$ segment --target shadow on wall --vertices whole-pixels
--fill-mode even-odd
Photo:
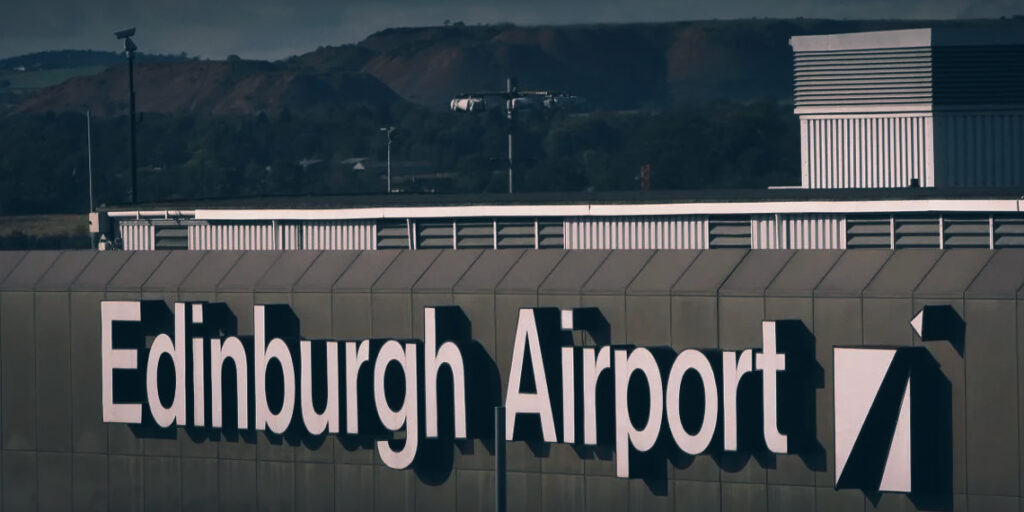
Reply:
[[[418,349],[416,397],[406,397],[406,375],[400,364],[388,364],[383,371],[384,402],[395,412],[409,405],[416,408],[418,446],[411,466],[422,482],[437,486],[449,480],[454,464],[454,450],[471,455],[479,444],[491,455],[495,454],[493,411],[502,399],[501,379],[493,358],[472,337],[472,323],[458,306],[435,307],[436,342],[453,341],[462,355],[465,371],[466,439],[456,439],[454,377],[447,367],[437,372],[438,437],[426,437],[423,340],[404,340]],[[895,364],[898,375],[913,375],[913,501],[919,508],[945,510],[951,507],[952,456],[951,385],[926,349],[904,351]],[[778,429],[788,440],[788,453],[797,454],[809,470],[826,471],[825,449],[817,439],[815,392],[824,387],[824,372],[816,358],[814,337],[800,321],[775,321],[778,352],[785,355],[786,371],[778,373]],[[310,434],[305,427],[299,389],[303,371],[310,373],[313,410],[323,412],[328,404],[328,343],[312,343],[309,369],[300,364],[300,322],[288,305],[265,306],[266,340],[281,338],[291,355],[296,374],[290,390],[296,397],[289,427],[282,433],[262,432],[271,444],[321,449],[329,436]],[[201,412],[187,399],[189,425],[183,431],[192,442],[255,442],[255,364],[238,365],[246,375],[237,375],[235,364],[224,364],[219,384],[222,396],[222,427],[212,428],[211,370],[204,371],[200,383],[208,394]],[[762,428],[765,415],[761,371],[750,371],[739,377],[736,396],[736,451],[724,451],[723,410],[720,406],[708,453],[723,471],[739,472],[753,459],[764,468],[775,469],[777,457],[767,448]],[[356,373],[358,434],[348,434],[346,390],[336,390],[340,418],[336,437],[347,450],[373,449],[382,441],[398,452],[407,442],[405,428],[392,432],[382,424],[374,397],[374,364],[366,364]],[[862,442],[879,445],[859,447],[855,452],[869,454],[850,461],[840,487],[860,487],[876,503],[880,496],[877,491],[896,418],[879,412],[868,417]],[[664,421],[652,449],[627,454],[631,474],[642,479],[654,495],[668,495],[668,463],[681,470],[692,466],[696,457],[680,450]],[[575,450],[582,459],[611,461],[614,457],[616,414],[614,371],[604,371],[596,380],[596,445],[583,445],[582,422],[576,421]],[[560,328],[558,308],[534,308],[552,408],[561,433],[561,348],[573,345],[573,331]],[[128,340],[138,351],[138,368],[145,368],[154,335],[175,332],[175,316],[164,302],[143,301],[143,322],[118,324],[118,340]],[[236,336],[239,321],[224,303],[203,304],[203,322],[187,324],[185,339],[202,338],[205,360],[210,367],[210,340]],[[682,378],[679,402],[680,420],[686,432],[699,432],[705,419],[703,383],[697,372],[687,371]],[[584,331],[597,348],[611,346],[609,323],[596,307],[574,310],[574,331]],[[146,402],[145,371],[115,371],[115,402]],[[271,412],[279,412],[286,400],[285,371],[279,362],[270,358],[265,375],[266,400]],[[652,394],[636,373],[627,385],[628,415],[636,425],[645,424]],[[516,439],[525,439],[536,456],[548,457],[551,445],[541,441],[539,419],[529,414],[516,426]],[[156,371],[160,401],[166,406],[174,401],[176,370],[169,357],[161,357]],[[159,427],[146,407],[142,424],[130,427],[141,438],[177,438],[179,429]],[[677,354],[669,346],[648,347],[663,377],[668,375]],[[700,350],[711,364],[721,397],[723,350]],[[899,399],[897,376],[883,384],[882,400]],[[346,382],[347,352],[339,343],[337,367],[341,383]],[[374,361],[387,340],[368,340],[367,361]],[[247,361],[254,362],[254,337],[239,338]],[[185,381],[185,397],[194,397],[195,385],[190,371]],[[536,391],[536,383],[524,378],[522,392]],[[575,399],[575,418],[583,417],[583,400]],[[188,362],[194,362],[193,343],[186,343]],[[574,372],[576,390],[582,389],[580,372]],[[614,345],[615,350],[633,350],[631,345]],[[578,349],[573,368],[582,368]],[[241,395],[248,399],[242,408],[236,399]],[[239,429],[238,410],[246,414]],[[192,421],[198,412],[205,422]]]
[[[438,485],[448,480],[453,468],[453,446],[466,454],[474,453],[474,440],[479,440],[490,455],[494,453],[493,409],[499,404],[501,385],[497,367],[482,345],[472,339],[472,324],[459,307],[436,307],[437,343],[451,341],[457,345],[463,357],[466,399],[466,439],[455,439],[454,379],[451,371],[439,370],[437,379],[438,433],[437,438],[426,438],[424,386],[417,385],[417,396],[411,398],[413,406],[417,407],[418,444],[412,468],[424,483]],[[196,426],[195,387],[192,371],[185,378],[188,426],[182,430],[194,442],[257,442],[259,432],[252,429],[256,423],[255,382],[254,336],[238,336],[237,318],[224,303],[204,303],[202,323],[187,322],[187,339],[202,338],[204,344],[202,386],[204,391],[203,426]],[[329,435],[313,435],[306,430],[299,395],[302,372],[309,371],[312,407],[320,414],[328,405],[327,343],[311,343],[310,369],[304,369],[300,363],[300,321],[288,305],[269,305],[265,307],[266,340],[279,338],[286,344],[295,372],[295,382],[291,384],[295,402],[288,428],[281,435],[265,429],[261,432],[271,444],[321,449]],[[346,393],[341,388],[337,396],[340,421],[338,440],[347,450],[374,449],[377,442],[388,442],[395,451],[405,444],[405,431],[393,432],[385,428],[379,418],[372,392],[374,385],[373,364],[364,364],[356,374],[358,422],[358,434],[346,434]],[[117,323],[115,340],[130,340],[114,347],[137,349],[137,369],[145,369],[154,336],[175,332],[175,315],[163,301],[144,301],[142,307],[143,322]],[[221,364],[221,427],[213,428],[210,340],[224,341],[233,336],[239,339],[244,350],[243,377],[238,375],[239,364]],[[143,403],[147,401],[146,371],[114,371],[114,402]],[[277,359],[269,359],[265,376],[265,395],[270,412],[279,413],[285,402],[285,372]],[[384,371],[384,392],[386,403],[393,409],[405,408],[405,374],[392,363]],[[161,357],[156,372],[160,401],[165,406],[173,403],[177,377],[170,357]],[[132,431],[139,438],[176,439],[180,430],[158,426],[148,407],[144,407],[142,423],[129,426]],[[368,343],[368,360],[373,362],[387,340],[375,338]],[[346,355],[342,345],[337,366],[341,383],[345,380]],[[192,343],[187,343],[186,360],[193,364],[195,356]],[[423,341],[403,339],[403,344],[416,344],[419,354],[423,353]],[[416,375],[424,376],[423,359],[420,355],[416,362]],[[239,411],[244,411],[243,425],[248,428],[239,428]],[[238,401],[240,394],[248,399],[241,409]]]

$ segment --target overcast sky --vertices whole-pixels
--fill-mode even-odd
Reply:
[[[137,44],[144,53],[181,53],[217,59],[233,53],[246,58],[276,59],[313,50],[318,46],[354,43],[379,30],[390,27],[438,25],[446,20],[479,23],[511,22],[522,25],[774,17],[805,17],[858,19],[897,18],[941,19],[998,17],[1024,13],[1022,0],[516,0],[257,0],[235,1],[210,0],[4,0],[0,15],[0,58],[42,50],[73,49],[120,50],[112,32],[131,26],[138,26]]]

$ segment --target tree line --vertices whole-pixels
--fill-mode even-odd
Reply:
[[[334,195],[382,193],[385,187],[380,166],[365,172],[353,168],[352,158],[386,159],[386,139],[379,127],[394,126],[392,159],[397,162],[414,162],[446,178],[432,182],[430,191],[444,193],[502,192],[507,189],[506,128],[503,113],[461,114],[398,103],[386,109],[357,105],[316,115],[296,115],[287,110],[241,117],[140,113],[138,123],[139,200],[144,202],[279,195]],[[650,189],[755,188],[799,182],[799,128],[790,106],[771,103],[736,103],[722,102],[655,112],[606,112],[537,114],[522,117],[515,128],[516,189],[523,192],[556,192],[636,190],[641,187],[640,168],[650,165]],[[86,123],[84,111],[0,117],[0,214],[71,213],[89,210]],[[129,183],[128,117],[92,119],[92,148],[96,205],[121,203],[127,200]],[[404,187],[416,192],[415,184]]]

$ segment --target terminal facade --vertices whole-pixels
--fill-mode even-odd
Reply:
[[[451,198],[268,200],[263,204],[201,203],[106,209],[91,219],[111,250],[0,252],[0,502],[6,510],[502,510],[858,510],[1019,510],[1024,504],[1024,323],[1024,219],[1019,184],[1021,80],[977,81],[999,104],[971,102],[956,85],[960,65],[982,71],[1019,64],[1020,36],[914,30],[884,33],[795,37],[797,108],[804,131],[804,185],[798,190],[566,197]],[[957,152],[946,116],[962,117],[985,144]],[[887,153],[878,133],[903,141]]]

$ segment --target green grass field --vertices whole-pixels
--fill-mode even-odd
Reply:
[[[49,214],[47,215],[32,215],[0,216],[0,237],[10,236],[18,232],[31,237],[45,237],[88,234],[88,214]]]
[[[7,81],[9,89],[36,89],[56,85],[75,77],[92,75],[102,72],[108,66],[84,66],[76,67],[41,70],[31,70],[22,72],[12,71],[0,71],[0,82]]]

